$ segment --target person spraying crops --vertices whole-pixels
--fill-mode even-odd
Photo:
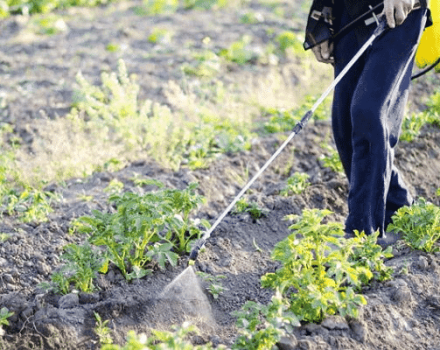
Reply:
[[[310,12],[306,29],[305,49],[312,49],[318,61],[333,64],[335,75],[339,74],[377,27],[380,16],[385,16],[388,28],[369,48],[335,88],[332,110],[332,125],[335,142],[349,183],[348,205],[349,213],[344,225],[347,237],[352,236],[355,229],[370,234],[379,231],[378,243],[383,246],[393,244],[398,238],[398,234],[385,231],[393,215],[400,207],[412,205],[413,199],[398,169],[394,164],[394,152],[398,141],[410,84],[416,51],[425,28],[433,25],[427,0],[373,0],[314,0]]]

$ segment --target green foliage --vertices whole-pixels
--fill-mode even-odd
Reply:
[[[99,339],[100,344],[103,345],[107,344],[111,344],[114,342],[113,341],[110,334],[110,330],[107,326],[109,320],[102,321],[101,317],[98,313],[94,312],[96,323],[94,330]]]
[[[97,288],[94,286],[93,281],[97,276],[98,272],[105,271],[107,264],[107,259],[104,254],[94,247],[93,247],[86,241],[83,245],[69,244],[64,247],[64,252],[61,256],[61,258],[65,263],[58,272],[55,272],[51,277],[52,284],[47,286],[46,287],[62,294],[68,294],[71,290],[71,284],[74,284],[75,288],[86,293],[91,293]]]
[[[264,20],[263,16],[259,13],[253,12],[245,12],[240,18],[240,22],[244,24],[255,24],[263,21]]]
[[[47,13],[52,11],[56,9],[63,9],[74,6],[86,6],[91,7],[108,3],[111,0],[0,0],[0,18],[9,16],[11,14],[24,14]]]
[[[190,126],[192,132],[182,139],[180,143],[177,147],[178,153],[180,149],[186,165],[192,170],[199,168],[207,168],[210,162],[222,154],[227,153],[235,153],[240,151],[249,150],[251,147],[251,141],[255,135],[249,131],[249,126],[227,119],[223,119],[218,116],[210,115],[200,115],[201,121]]]
[[[327,154],[321,155],[320,159],[322,162],[324,167],[330,168],[331,170],[335,172],[344,173],[344,171],[343,166],[338,153],[336,149],[333,148],[333,147],[326,143],[321,143],[321,145]]]
[[[183,0],[183,8],[186,9],[200,9],[204,10],[213,9],[218,9],[226,7],[231,1],[229,0]]]
[[[210,78],[215,76],[219,73],[221,68],[221,64],[220,57],[213,52],[208,50],[194,55],[194,62],[190,63],[187,63],[182,66],[182,69],[185,74],[200,77],[205,77]]]
[[[355,243],[353,247],[352,253],[349,258],[356,266],[360,266],[370,270],[373,275],[368,273],[365,275],[361,275],[362,284],[367,284],[372,279],[379,281],[384,281],[390,279],[393,272],[393,268],[389,267],[384,264],[384,259],[393,257],[391,245],[384,250],[378,245],[376,243],[379,232],[366,236],[364,232],[360,233],[356,231],[356,237],[351,240]]]
[[[221,279],[225,279],[227,277],[223,275],[218,275],[216,276],[206,273],[198,271],[197,275],[201,277],[204,281],[209,283],[208,290],[213,297],[214,299],[218,299],[219,295],[223,293],[225,290],[221,282]]]
[[[276,42],[277,42],[281,51],[284,52],[289,49],[296,53],[301,53],[304,51],[302,43],[302,39],[301,41],[296,34],[290,31],[285,31],[277,36],[276,38]]]
[[[259,53],[254,50],[251,45],[252,39],[250,35],[245,35],[238,41],[233,43],[226,49],[220,50],[220,56],[224,58],[229,61],[234,62],[240,65],[243,65],[252,61],[254,61],[259,57]]]
[[[51,204],[60,198],[52,193],[20,183],[18,174],[14,167],[15,164],[14,145],[10,146],[5,141],[5,135],[12,133],[12,126],[8,124],[0,124],[0,214],[6,213],[10,216],[16,216],[21,222],[42,222],[47,221],[47,215],[53,211]]]
[[[121,193],[124,187],[124,184],[120,181],[117,179],[112,179],[109,183],[107,187],[103,190],[104,192],[110,194],[114,194]]]
[[[413,141],[419,134],[422,127],[428,122],[429,118],[428,113],[412,113],[411,116],[406,116],[403,121],[401,130],[401,134],[398,140],[409,142]]]
[[[417,138],[420,133],[421,128],[426,124],[431,124],[440,127],[440,93],[436,92],[430,98],[427,104],[429,108],[422,112],[416,113],[412,113],[410,116],[406,115],[403,121],[401,130],[401,134],[399,140],[403,141],[410,142]]]
[[[113,53],[118,51],[120,50],[120,46],[118,44],[114,43],[110,43],[106,45],[106,51]]]
[[[13,315],[15,313],[9,311],[6,307],[2,307],[0,310],[0,327],[3,325],[7,326],[9,325],[9,321],[7,319]]]
[[[267,215],[268,211],[268,210],[261,207],[255,202],[248,202],[246,198],[240,198],[242,199],[238,200],[234,209],[234,213],[239,214],[239,213],[248,212],[254,219],[258,219],[262,217]]]
[[[233,213],[237,214],[245,212],[248,207],[249,206],[248,201],[244,196],[237,201],[233,210]]]
[[[143,6],[138,10],[138,14],[147,15],[155,15],[167,13],[174,13],[177,9],[179,4],[179,0],[143,0]]]
[[[32,20],[32,24],[35,28],[35,30],[38,34],[53,35],[57,34],[61,32],[65,32],[68,28],[64,20],[60,16],[56,15],[41,15],[36,17]]]
[[[440,248],[437,243],[440,238],[440,207],[428,202],[424,198],[419,198],[417,202],[410,207],[406,206],[399,209],[392,217],[392,222],[387,228],[388,231],[392,230],[397,232],[401,232],[407,244],[409,244],[412,248],[422,250],[426,252],[440,251]]]
[[[6,233],[0,232],[0,243],[2,243],[8,240],[11,236],[10,234]]]
[[[166,29],[154,28],[152,32],[148,37],[148,41],[151,43],[155,44],[160,43],[168,43],[171,41],[172,37],[172,33],[168,30]]]
[[[110,198],[118,210],[114,213],[104,213],[97,211],[93,211],[93,217],[85,216],[76,220],[75,230],[88,234],[90,243],[99,246],[103,246],[107,249],[108,259],[117,266],[128,280],[145,276],[150,271],[143,268],[154,258],[162,269],[165,265],[165,261],[175,266],[177,259],[176,252],[181,254],[189,251],[191,242],[195,239],[199,239],[202,233],[200,226],[209,227],[209,223],[205,220],[203,221],[191,219],[190,215],[204,201],[203,197],[195,193],[198,184],[192,183],[185,189],[162,189],[142,195],[129,192],[122,194],[113,194]]]
[[[272,349],[275,344],[286,334],[286,331],[291,332],[293,327],[300,326],[299,319],[293,313],[289,311],[290,306],[288,300],[281,295],[277,289],[277,291],[268,305],[263,305],[255,302],[249,301],[243,306],[241,310],[234,312],[233,315],[237,317],[237,325],[240,335],[236,340],[232,347],[233,350],[245,349],[250,350],[259,350]]]
[[[137,99],[139,87],[134,80],[128,77],[124,61],[118,60],[118,73],[103,73],[102,78],[103,83],[101,87],[90,85],[81,74],[76,75],[80,89],[74,93],[74,107],[68,117],[71,122],[72,132],[82,133],[99,145],[118,145],[122,152],[146,152],[162,164],[175,168],[185,165],[192,169],[208,167],[209,163],[223,153],[235,152],[251,149],[251,139],[255,136],[250,130],[250,125],[233,119],[229,119],[203,112],[198,115],[196,120],[187,121],[184,116],[173,114],[169,108],[147,101],[142,104],[138,104]]]
[[[389,256],[389,251],[381,252],[380,247],[375,244],[377,235],[370,238],[359,234],[353,239],[344,239],[343,225],[339,223],[332,223],[322,224],[323,219],[331,213],[329,210],[304,210],[301,217],[294,215],[290,215],[285,218],[297,221],[289,228],[295,232],[276,245],[271,256],[275,260],[281,262],[282,267],[274,273],[269,273],[262,277],[262,286],[279,290],[282,295],[290,300],[289,311],[293,312],[299,319],[309,322],[320,322],[327,315],[332,315],[338,313],[343,316],[357,317],[359,306],[366,303],[365,297],[354,292],[374,277],[379,280],[388,278],[391,272],[380,260],[385,256]],[[372,271],[377,271],[375,276]]]
[[[5,187],[3,193],[0,192],[0,196],[3,204],[0,208],[11,216],[16,215],[21,222],[43,222],[47,221],[47,215],[53,211],[51,205],[54,201],[58,200],[58,196],[50,192],[43,191],[38,189],[34,189],[29,187],[20,193],[14,189]]]
[[[287,184],[285,188],[280,193],[280,195],[285,196],[289,196],[291,192],[292,193],[295,194],[300,194],[311,184],[307,181],[309,177],[310,176],[306,173],[302,173],[296,172],[295,174],[287,179]]]
[[[313,96],[309,95],[306,98],[306,102],[298,108],[290,110],[281,110],[273,108],[263,108],[262,111],[264,117],[269,117],[270,119],[264,123],[264,130],[269,133],[292,131],[295,126],[305,114],[305,113],[311,109],[316,100]],[[329,117],[329,109],[328,103],[322,103],[316,110],[312,118],[314,120],[327,120]]]
[[[192,345],[189,341],[185,340],[189,335],[199,333],[196,327],[185,322],[180,328],[175,327],[173,332],[165,331],[152,330],[152,336],[148,337],[144,334],[137,335],[134,331],[129,331],[127,335],[127,341],[125,345],[121,347],[121,346],[112,344],[110,345],[104,345],[100,350],[141,350],[145,349],[152,350],[210,350],[214,349],[210,343],[203,345]],[[215,349],[225,349],[225,346],[219,346]]]

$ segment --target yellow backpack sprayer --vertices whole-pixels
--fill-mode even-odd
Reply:
[[[429,65],[435,65],[439,63],[440,53],[440,0],[431,0],[429,6],[431,13],[433,24],[432,26],[426,28],[423,34],[419,45],[416,54],[415,59],[417,67],[423,68]]]

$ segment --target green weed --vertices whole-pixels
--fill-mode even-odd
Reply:
[[[218,299],[219,295],[223,293],[226,289],[221,283],[221,279],[225,279],[227,277],[223,275],[216,275],[216,276],[206,273],[199,271],[195,273],[202,278],[205,282],[209,283],[208,290],[211,295],[212,295],[214,299]]]
[[[115,43],[110,43],[106,45],[106,51],[111,52],[111,53],[118,52],[120,49],[120,45],[119,45]]]
[[[414,113],[410,116],[406,116],[403,121],[401,130],[401,134],[398,140],[409,142],[413,141],[419,134],[422,127],[428,122],[429,118],[427,113]]]
[[[124,188],[124,184],[120,181],[117,179],[112,179],[109,183],[107,187],[103,190],[104,192],[110,194],[110,195],[114,194],[121,193]]]
[[[237,64],[242,65],[257,60],[260,54],[253,49],[251,45],[252,39],[250,35],[245,35],[238,41],[233,43],[226,49],[220,50],[220,56],[225,58],[226,60],[237,63]]]
[[[254,24],[262,22],[264,20],[263,16],[259,13],[255,12],[247,12],[240,16],[240,22],[244,24]]]
[[[187,63],[182,65],[182,69],[185,74],[200,77],[206,77],[211,78],[215,76],[219,73],[221,68],[221,64],[220,57],[211,51],[206,51],[194,55],[195,61],[191,63]]]
[[[173,35],[170,31],[166,29],[154,28],[152,32],[148,37],[148,41],[151,43],[155,44],[162,43],[169,43],[171,40]]]
[[[143,6],[136,9],[136,13],[142,15],[157,15],[167,13],[174,13],[177,9],[179,4],[179,0],[143,0]]]
[[[11,236],[10,234],[6,233],[0,232],[0,243],[7,241]]]
[[[302,54],[304,51],[302,43],[302,40],[298,38],[297,34],[294,33],[289,31],[285,31],[277,36],[276,38],[276,42],[277,42],[280,50],[284,53],[288,50],[292,50],[294,53],[298,53]]]
[[[322,144],[321,142],[321,147],[325,150],[326,154],[320,156],[320,160],[322,161],[324,167],[330,168],[331,170],[335,172],[344,173],[344,171],[343,166],[338,153],[336,149],[324,142]]]
[[[424,198],[419,198],[417,202],[410,207],[406,206],[399,209],[392,217],[392,222],[387,228],[387,230],[392,230],[403,233],[403,236],[407,244],[409,244],[412,248],[422,250],[426,252],[440,251],[440,248],[437,243],[440,238],[440,207],[428,202]]]
[[[8,326],[9,324],[8,318],[12,316],[15,313],[9,311],[6,307],[2,307],[0,310],[0,336],[1,338],[4,334],[4,331],[2,327],[3,325]]]
[[[0,0],[0,18],[9,16],[11,14],[24,14],[47,13],[60,8],[64,9],[69,7],[76,6],[91,7],[107,3],[111,0]]]
[[[306,181],[308,180],[309,176],[307,173],[302,173],[296,172],[295,174],[287,179],[287,184],[285,188],[280,193],[280,195],[285,196],[289,196],[291,193],[296,194],[301,194],[306,188],[310,186],[310,183]]]
[[[99,339],[99,343],[102,345],[108,344],[112,344],[113,343],[113,339],[111,338],[110,329],[106,326],[109,322],[109,320],[102,321],[101,317],[98,313],[94,312],[94,316],[96,321],[96,325],[94,329],[95,332]]]
[[[97,276],[98,272],[106,272],[107,264],[107,257],[97,249],[93,247],[87,241],[81,245],[71,244],[64,246],[64,252],[61,256],[61,260],[65,262],[59,271],[51,275],[51,284],[42,286],[48,289],[53,289],[56,293],[67,294],[71,292],[71,284],[74,284],[75,288],[86,293],[90,293],[95,291],[94,280]]]
[[[238,200],[234,208],[233,213],[237,214],[245,212],[248,212],[254,219],[258,219],[262,217],[267,215],[268,211],[268,210],[261,207],[255,202],[250,202],[245,198],[240,198],[242,199]]]
[[[294,127],[301,119],[305,114],[312,107],[316,100],[313,96],[309,95],[305,99],[306,101],[300,107],[290,110],[283,110],[272,108],[262,108],[262,113],[264,117],[269,117],[269,121],[264,123],[264,130],[269,133],[292,131]],[[323,102],[316,110],[312,118],[314,120],[327,120],[329,117],[329,102]]]
[[[31,25],[35,28],[35,31],[39,34],[50,35],[54,35],[69,30],[64,20],[60,16],[56,15],[41,15],[34,18]]]

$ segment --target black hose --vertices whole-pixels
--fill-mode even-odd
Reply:
[[[440,62],[440,56],[434,63],[421,71],[413,75],[412,74],[411,80],[413,80],[419,78],[421,76],[422,76],[437,66]]]

